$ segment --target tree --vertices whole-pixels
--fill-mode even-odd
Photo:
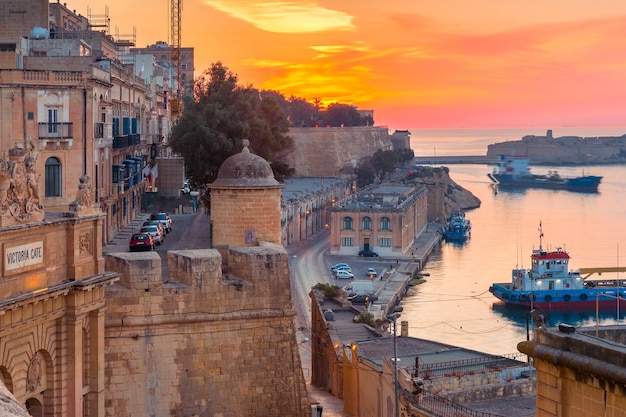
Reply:
[[[262,92],[251,87],[239,85],[237,76],[221,63],[217,62],[199,76],[194,85],[194,96],[185,100],[182,116],[173,128],[170,143],[172,149],[184,157],[188,177],[191,177],[195,187],[201,187],[214,181],[223,162],[232,155],[242,150],[242,139],[249,139],[252,151],[270,162],[291,147],[293,142],[286,134],[288,130],[288,121],[280,106],[282,96],[274,92]]]

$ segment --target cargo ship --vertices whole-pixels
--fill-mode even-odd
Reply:
[[[521,156],[512,156],[500,155],[497,164],[492,173],[487,174],[491,181],[499,186],[508,187],[540,188],[549,189],[560,189],[572,191],[596,193],[603,177],[587,175],[578,177],[564,177],[559,175],[557,171],[549,171],[547,175],[536,174],[532,174],[529,167],[529,158]]]

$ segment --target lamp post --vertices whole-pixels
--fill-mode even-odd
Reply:
[[[395,417],[399,417],[399,410],[398,387],[398,366],[397,364],[398,360],[397,353],[396,328],[397,318],[401,316],[400,312],[404,309],[400,306],[393,307],[392,313],[387,317],[393,320],[393,336],[394,358],[393,357],[394,365],[394,385],[395,407]]]
[[[308,219],[311,212],[308,208],[307,208],[305,212],[305,238],[309,237],[308,236]]]

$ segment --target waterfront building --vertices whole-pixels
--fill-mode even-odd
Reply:
[[[371,251],[380,256],[402,257],[415,239],[426,227],[428,219],[428,189],[424,186],[417,187],[400,185],[383,184],[370,186],[349,195],[345,200],[334,205],[331,210],[330,228],[331,232],[331,244],[330,253],[338,255],[356,255],[363,251]]]

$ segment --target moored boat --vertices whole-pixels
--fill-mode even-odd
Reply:
[[[471,221],[465,217],[465,213],[460,210],[458,211],[452,212],[448,219],[446,226],[443,227],[443,233],[446,240],[463,241],[467,240],[471,235]]]
[[[544,251],[542,245],[543,233],[540,223],[540,242],[538,250],[533,250],[530,269],[518,268],[512,270],[512,281],[505,283],[495,283],[490,286],[489,290],[494,296],[508,305],[528,306],[532,308],[552,309],[561,308],[576,308],[615,305],[618,299],[620,305],[626,306],[626,300],[620,300],[626,296],[626,280],[616,279],[601,279],[593,280],[587,279],[595,274],[622,272],[626,271],[625,267],[582,268],[573,271],[568,270],[570,257],[568,253],[561,248],[551,251]]]
[[[564,177],[559,175],[557,171],[549,171],[546,175],[532,174],[529,167],[529,158],[525,157],[500,155],[497,164],[492,173],[487,175],[492,181],[500,186],[504,186],[532,188],[562,189],[564,190],[584,192],[597,192],[602,176],[596,176],[586,175],[578,177]]]

